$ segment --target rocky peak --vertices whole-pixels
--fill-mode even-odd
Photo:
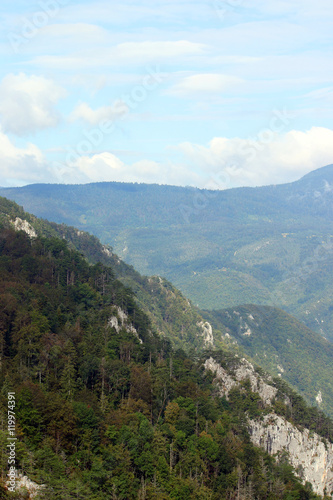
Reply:
[[[114,306],[113,309],[113,315],[109,318],[108,322],[108,326],[115,329],[118,334],[123,327],[128,333],[131,333],[136,336],[141,344],[144,342],[140,339],[137,331],[133,325],[128,321],[128,316],[120,307]]]
[[[213,347],[214,345],[214,341],[213,330],[211,324],[207,321],[201,321],[197,323],[197,326],[202,327],[203,337],[205,347],[209,347],[207,346]]]

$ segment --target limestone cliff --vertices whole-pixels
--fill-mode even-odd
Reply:
[[[129,321],[128,315],[118,306],[113,306],[113,315],[109,319],[108,326],[115,329],[118,334],[123,327],[128,333],[131,333],[136,336],[141,344],[143,343],[142,339],[139,336],[137,331],[133,325]]]
[[[204,364],[206,370],[212,371],[215,375],[214,383],[221,397],[225,396],[228,400],[228,394],[233,387],[240,386],[240,382],[246,379],[250,381],[252,391],[258,393],[265,408],[271,413],[261,415],[257,420],[248,419],[248,428],[251,440],[256,445],[266,450],[269,454],[277,456],[282,452],[286,452],[290,463],[294,467],[295,472],[305,485],[306,481],[312,484],[313,491],[320,495],[333,494],[333,444],[307,428],[300,429],[282,417],[272,412],[272,403],[278,391],[269,375],[259,375],[251,364],[245,358],[239,359],[238,363],[230,369],[223,367],[211,356]],[[288,397],[284,400],[288,405]]]
[[[249,421],[249,430],[252,442],[257,445],[263,448],[270,454],[275,455],[284,450],[288,452],[289,461],[303,482],[311,482],[313,489],[317,494],[323,495],[324,493],[331,494],[333,487],[333,445],[315,433],[311,433],[308,429],[300,430],[283,418],[272,413],[263,417],[262,420],[253,420]]]
[[[207,347],[211,346],[212,348],[214,345],[214,341],[213,330],[211,324],[208,322],[201,321],[197,323],[197,326],[201,327],[203,332],[203,337],[204,345]]]

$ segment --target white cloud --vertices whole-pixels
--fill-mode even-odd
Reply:
[[[8,33],[24,34],[26,20],[34,20],[37,6],[30,3],[20,9],[10,1],[2,14],[4,28],[0,54],[4,56],[2,77],[15,69],[41,76],[7,75],[0,86],[0,122],[4,131],[21,135],[37,132],[33,140],[51,158],[60,158],[61,152],[49,152],[56,146],[65,151],[89,134],[94,134],[97,143],[87,155],[103,151],[95,127],[104,120],[114,121],[119,115],[114,100],[118,98],[137,104],[122,127],[117,130],[107,146],[122,159],[130,157],[123,151],[141,151],[142,163],[130,159],[120,166],[113,157],[96,155],[76,163],[71,174],[74,182],[85,182],[97,178],[117,176],[118,180],[136,180],[203,186],[213,173],[222,168],[229,169],[232,185],[259,184],[289,180],[304,171],[332,161],[330,148],[324,127],[331,127],[333,67],[331,63],[333,34],[330,23],[331,0],[282,0],[278,2],[255,0],[249,4],[243,0],[196,2],[192,0],[126,0],[115,9],[105,0],[71,1],[32,36],[28,36],[16,52],[10,49]],[[314,130],[274,137],[269,144],[249,144],[247,140],[217,137],[208,146],[208,140],[215,136],[246,137],[266,122],[271,110],[283,107],[297,111],[295,118],[283,132],[291,129],[306,130],[315,125],[322,127],[316,137]],[[58,125],[57,103],[65,92],[50,79],[51,75],[71,92],[66,105],[66,114],[72,114],[47,136],[37,131]],[[185,140],[191,142],[181,145],[185,155],[184,166],[179,165],[180,154],[174,156],[177,165],[157,163],[148,159],[165,158],[163,151],[170,143],[177,144]],[[141,88],[149,73],[148,67],[157,65],[163,73],[163,83],[145,99]],[[36,159],[32,165],[32,182],[39,163]],[[41,179],[45,179],[45,171],[40,169]]]
[[[201,182],[199,176],[185,166],[169,163],[164,164],[154,161],[145,159],[131,164],[126,164],[112,153],[104,152],[90,157],[86,156],[79,157],[75,162],[69,165],[64,164],[62,170],[59,164],[58,172],[62,177],[61,182],[79,182],[83,183],[90,182],[114,181],[123,182],[139,182],[178,185],[185,185],[190,184],[197,185]]]
[[[33,75],[28,77],[24,72],[17,75],[9,74],[4,77],[0,85],[0,112],[2,127],[5,132],[11,132],[17,135],[24,135],[38,130],[56,126],[59,120],[55,107],[59,99],[66,95],[66,91],[52,81],[45,78]]]
[[[49,171],[46,165],[45,159],[41,151],[34,144],[27,144],[25,148],[19,148],[13,144],[10,140],[4,133],[0,131],[0,185],[3,186],[20,185],[35,182],[47,181],[49,178]]]
[[[94,110],[86,103],[80,103],[74,110],[71,114],[69,118],[70,121],[83,120],[93,125],[99,124],[104,120],[108,120],[113,121],[117,119],[120,119],[126,115],[129,111],[129,107],[122,101],[116,101],[113,105],[107,106],[103,106],[95,110]]]
[[[58,170],[58,181],[63,182],[77,182],[82,183],[107,181],[153,183],[185,186],[189,185],[201,188],[220,189],[243,186],[258,186],[290,182],[299,178],[310,171],[333,162],[333,130],[315,127],[305,132],[293,130],[284,134],[268,133],[268,129],[262,130],[254,140],[235,138],[216,137],[210,142],[208,147],[191,143],[182,143],[176,148],[170,148],[182,152],[184,160],[172,162],[158,162],[146,159],[132,163],[126,163],[110,152],[104,152],[90,156],[76,156],[73,161],[69,161]]]
[[[19,148],[12,143],[6,135],[0,132],[0,185],[4,186],[28,184],[35,182],[51,182],[80,183],[109,181],[154,183],[185,186],[190,185],[202,188],[219,189],[241,186],[256,186],[289,182],[297,179],[312,170],[333,162],[333,130],[315,127],[305,132],[293,130],[282,135],[269,136],[267,132],[258,134],[257,140],[248,140],[237,138],[216,137],[210,142],[208,147],[191,143],[184,143],[175,148],[181,151],[184,157],[182,162],[161,162],[145,159],[131,163],[126,163],[110,152],[104,152],[90,156],[76,155],[65,163],[48,164],[41,151],[34,144],[28,144],[23,148]]]
[[[190,143],[183,143],[178,148],[183,154],[186,160],[200,169],[202,174],[207,180],[216,178],[216,174],[220,174],[221,183],[215,183],[215,187],[221,189],[238,186],[257,186],[289,182],[295,180],[312,170],[333,162],[333,130],[320,127],[314,127],[305,132],[293,130],[281,135],[274,133],[269,129],[263,129],[254,140],[235,138],[230,139],[221,137],[214,138],[207,147]]]
[[[67,23],[65,24],[51,24],[43,28],[42,29],[41,35],[45,35],[49,38],[59,39],[60,42],[65,42],[84,39],[86,43],[106,41],[108,36],[108,32],[105,28],[93,24],[83,23]]]
[[[124,43],[117,46],[117,55],[122,58],[134,60],[137,58],[154,59],[152,60],[163,58],[171,58],[190,55],[203,54],[207,48],[206,46],[200,43],[195,43],[185,40],[180,40],[176,41],[147,41],[136,43],[132,42],[128,43]]]
[[[149,41],[140,41],[123,43],[111,46],[101,47],[87,47],[84,53],[74,54],[68,55],[67,51],[62,56],[56,55],[38,56],[29,62],[31,64],[63,70],[65,69],[69,70],[94,67],[102,68],[112,66],[125,66],[131,63],[140,64],[151,63],[155,61],[175,60],[183,57],[204,55],[209,48],[205,44],[192,42],[187,40],[167,41]]]
[[[193,97],[193,94],[204,93],[210,94],[215,93],[228,92],[235,89],[235,87],[240,85],[244,81],[239,78],[231,75],[227,75],[211,73],[206,73],[204,74],[196,74],[184,78],[170,89],[169,89],[168,93],[180,97]]]

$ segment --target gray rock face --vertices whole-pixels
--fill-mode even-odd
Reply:
[[[241,359],[239,365],[235,371],[234,376],[228,374],[226,370],[222,367],[212,358],[207,359],[204,365],[206,369],[211,371],[216,374],[215,382],[220,391],[221,396],[225,396],[228,397],[229,392],[233,387],[238,386],[240,381],[250,379],[251,389],[254,392],[258,392],[265,406],[270,405],[277,392],[276,388],[266,383],[255,371],[253,365],[244,358]]]
[[[333,445],[315,433],[311,433],[307,428],[301,431],[283,418],[272,413],[263,417],[260,421],[249,420],[249,428],[251,439],[254,444],[263,448],[269,453],[273,455],[284,450],[288,452],[290,464],[293,466],[304,483],[307,481],[311,483],[315,492],[320,495],[323,495],[325,490],[329,495],[333,489]]]
[[[18,498],[28,498],[32,500],[33,499],[37,497],[42,489],[45,488],[45,485],[40,485],[34,482],[29,478],[26,476],[21,475],[23,474],[18,474],[16,478],[15,485],[15,490],[16,490],[18,494],[22,494],[23,495]],[[10,484],[7,480],[7,486],[11,485]],[[27,492],[29,496],[27,497],[25,493],[26,492]]]
[[[208,322],[200,321],[202,322],[198,322],[197,325],[198,326],[202,328],[203,334],[204,343],[206,347],[211,346],[211,347],[214,346],[214,340],[212,327],[210,323]]]
[[[12,223],[17,231],[21,230],[28,234],[30,238],[34,238],[37,237],[37,234],[35,230],[31,225],[30,223],[25,220],[23,220],[18,217],[17,217]]]
[[[261,447],[272,456],[284,451],[288,453],[290,463],[294,468],[296,473],[304,483],[310,482],[315,493],[321,495],[333,493],[333,445],[317,434],[306,429],[300,430],[285,419],[271,412],[257,420],[248,420],[248,428],[253,444]],[[253,365],[243,358],[231,375],[219,364],[211,356],[204,364],[206,370],[212,371],[215,375],[214,382],[221,396],[228,398],[228,394],[233,387],[239,386],[240,382],[246,379],[250,380],[252,391],[258,393],[264,405],[269,407],[277,392],[276,388],[266,383],[269,378],[265,381],[254,369]]]
[[[108,326],[115,329],[118,334],[123,327],[128,333],[131,333],[135,335],[138,339],[141,344],[143,343],[142,339],[140,339],[137,331],[133,325],[129,322],[127,314],[119,307],[115,306],[113,306],[114,315],[109,318],[108,322]]]

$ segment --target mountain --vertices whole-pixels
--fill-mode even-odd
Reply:
[[[3,422],[11,422],[9,435],[18,439],[10,442],[10,452],[1,454],[1,467],[8,475],[3,474],[0,481],[0,498],[21,498],[98,500],[103,499],[226,500],[232,498],[267,499],[318,499],[332,490],[333,480],[331,469],[333,432],[332,422],[318,409],[308,407],[302,398],[280,380],[276,380],[226,349],[202,353],[194,359],[180,350],[173,350],[169,341],[157,334],[149,318],[139,306],[132,292],[117,279],[113,269],[101,263],[91,264],[62,238],[38,236],[34,227],[25,219],[14,217],[19,207],[4,201],[7,212],[2,211],[0,233],[0,328],[1,350],[0,379],[0,414]],[[6,449],[8,442],[7,424],[0,429],[1,449]],[[267,447],[267,429],[274,431],[274,442],[271,448]],[[280,438],[283,444],[286,440],[285,450],[277,449]],[[49,231],[46,221],[39,221],[40,226]],[[309,461],[303,464],[296,454]]]
[[[312,171],[304,176],[296,182],[299,196],[304,197],[308,197],[308,200],[312,200],[312,202],[318,206],[321,202],[324,206],[325,195],[329,194],[332,190],[333,186],[333,165],[329,165]],[[296,183],[293,183],[285,185],[285,191],[292,191]]]
[[[123,261],[115,254],[110,246],[104,245],[95,237],[88,233],[66,225],[53,223],[36,217],[26,212],[16,204],[0,196],[0,219],[4,224],[17,230],[22,230],[31,236],[55,237],[67,241],[70,247],[78,251],[87,258],[89,262],[93,264],[100,263],[111,266],[116,277],[135,294],[135,299],[138,304],[146,313],[156,331],[161,335],[170,339],[174,346],[188,350],[190,347],[201,350],[205,345],[209,346],[215,344],[211,333],[198,309],[192,305],[190,301],[166,279],[158,276],[146,277],[141,275],[134,268]],[[221,343],[217,338],[216,345]]]
[[[318,405],[317,397],[320,393],[320,408],[333,416],[332,392],[333,368],[333,351],[330,343],[284,312],[275,308],[250,306],[238,306],[226,311],[201,311],[196,307],[168,281],[159,276],[143,277],[132,267],[123,262],[108,246],[102,245],[96,237],[71,227],[42,220],[25,212],[13,202],[0,197],[0,220],[12,227],[23,230],[31,236],[57,237],[68,242],[71,248],[79,251],[93,264],[100,262],[104,265],[111,266],[115,275],[134,295],[135,301],[148,317],[155,331],[161,336],[171,340],[173,346],[198,354],[208,348],[228,348],[240,355],[247,355],[256,363],[265,368],[275,376],[279,374],[299,392],[312,405]],[[249,327],[252,331],[251,336],[245,334]],[[282,367],[283,372],[278,370],[278,365]]]
[[[333,314],[331,286],[333,263],[332,202],[333,166],[329,165],[308,174],[298,181],[289,184],[254,188],[239,188],[222,191],[213,191],[167,186],[120,183],[99,183],[84,185],[38,185],[1,189],[0,194],[16,201],[35,215],[75,226],[98,236],[104,244],[109,244],[119,256],[143,274],[164,276],[196,304],[204,309],[220,309],[248,303],[276,306],[295,316],[311,328],[333,341]]]

